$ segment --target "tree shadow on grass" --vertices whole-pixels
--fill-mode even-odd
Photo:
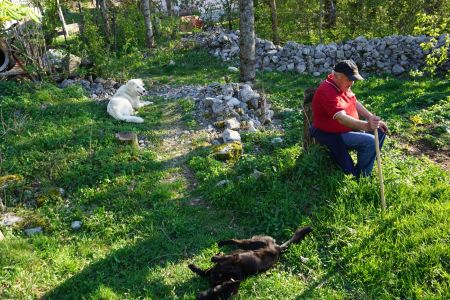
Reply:
[[[364,298],[368,296],[365,294],[360,294],[367,292],[367,287],[358,285],[358,283],[352,282],[350,278],[346,278],[345,274],[346,272],[345,268],[362,250],[372,246],[375,240],[381,235],[385,234],[388,229],[391,228],[394,223],[394,219],[384,221],[382,226],[378,227],[376,230],[366,237],[360,242],[358,247],[353,247],[351,252],[344,255],[341,259],[334,261],[332,267],[328,269],[325,273],[317,278],[312,282],[307,285],[306,289],[299,294],[295,299],[323,299],[324,295],[330,291],[323,290],[323,286],[331,287],[332,290],[337,281],[340,286],[336,288],[338,289],[349,292],[356,298]],[[323,246],[328,244],[327,236],[318,236],[319,244]],[[322,258],[328,259],[330,258],[330,254],[325,253],[324,249],[317,249],[317,252],[321,253]]]
[[[172,184],[156,180],[146,196],[136,195],[128,191],[123,191],[120,197],[123,201],[117,199],[117,188],[113,187],[104,191],[91,200],[96,204],[114,213],[116,224],[109,224],[105,226],[116,226],[137,218],[143,221],[128,225],[127,232],[119,232],[114,236],[109,238],[113,243],[132,237],[135,233],[142,237],[136,243],[108,253],[106,257],[93,262],[87,266],[79,273],[67,279],[61,284],[44,295],[42,299],[74,299],[103,298],[106,292],[113,297],[164,299],[172,299],[176,296],[185,297],[189,295],[193,297],[198,291],[206,288],[207,283],[195,276],[187,267],[187,260],[210,248],[220,238],[231,236],[232,229],[228,225],[233,221],[231,212],[224,210],[211,210],[207,207],[200,205],[190,205],[188,197],[177,199],[162,193],[153,195],[153,191],[166,190]],[[103,232],[89,226],[81,233],[90,236],[90,229],[94,236]],[[170,161],[164,161],[163,164],[170,164]],[[128,203],[130,207],[123,207]],[[175,279],[180,277],[184,280]]]
[[[191,244],[191,240],[197,241],[203,240],[195,246],[202,248],[211,246],[198,236],[177,239],[175,243],[169,242],[162,232],[140,242],[109,253],[107,257],[91,264],[85,268],[79,273],[66,280],[60,285],[43,296],[42,299],[74,299],[101,298],[102,288],[111,291],[119,297],[143,298],[148,297],[152,299],[171,299],[175,295],[195,294],[200,282],[194,279],[193,275],[182,281],[174,282],[170,274],[157,276],[149,274],[151,270],[162,268],[175,264],[181,264],[186,266],[186,272],[190,272],[183,260],[195,254],[195,250],[186,248]],[[196,234],[200,235],[207,234],[199,230]]]

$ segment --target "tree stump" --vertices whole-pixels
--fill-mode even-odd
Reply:
[[[304,97],[303,108],[302,110],[304,119],[303,132],[303,147],[306,152],[309,149],[310,145],[315,144],[314,138],[311,136],[310,131],[309,129],[313,122],[312,113],[312,107],[311,107],[314,94],[316,90],[316,88],[307,88],[304,92]]]

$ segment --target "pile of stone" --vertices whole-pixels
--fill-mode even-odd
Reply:
[[[175,100],[183,98],[193,99],[198,97],[199,93],[204,89],[204,85],[190,85],[174,86],[166,84],[161,84],[163,85],[158,85],[152,86],[147,95],[152,96],[160,97],[167,100]]]
[[[61,88],[65,88],[75,84],[80,84],[93,100],[100,101],[107,100],[113,95],[114,95],[117,89],[122,85],[111,79],[106,80],[99,77],[94,80],[89,77],[85,79],[78,78],[74,79],[64,79],[58,86]]]
[[[353,40],[325,45],[321,44],[315,46],[298,44],[294,42],[288,42],[283,47],[274,45],[271,41],[256,38],[256,68],[268,71],[276,70],[281,71],[294,71],[300,73],[308,73],[318,76],[323,73],[329,72],[336,62],[345,59],[352,59],[358,64],[363,73],[387,73],[399,75],[410,70],[418,70],[425,65],[425,56],[430,52],[423,50],[420,44],[429,41],[430,37],[423,36],[389,36],[382,38],[367,39],[361,36]],[[208,47],[211,54],[225,61],[237,61],[239,57],[239,31],[231,32],[220,32],[216,30],[207,37],[203,36],[199,41]],[[447,34],[443,34],[438,39],[437,47],[444,45]],[[446,69],[450,68],[450,60],[442,68]]]
[[[190,85],[174,87],[167,85],[156,86],[148,92],[148,97],[161,97],[167,100],[190,99],[195,102],[196,109],[193,115],[200,125],[209,133],[210,139],[217,147],[217,155],[225,160],[236,159],[242,152],[240,131],[256,132],[258,128],[273,123],[274,112],[271,108],[271,103],[266,100],[265,96],[258,93],[249,84],[239,83],[229,83],[223,84],[213,83],[205,87],[203,86]],[[82,85],[92,99],[97,101],[106,100],[114,94],[121,84],[114,81],[98,78],[92,81],[85,79],[66,79],[58,85],[63,88],[76,84]]]
[[[207,124],[210,130],[223,130],[221,141],[225,143],[236,142],[240,142],[241,138],[239,132],[243,130],[250,132],[254,132],[260,127],[271,123],[274,113],[271,109],[271,105],[264,96],[253,90],[249,84],[237,83],[229,83],[221,85],[217,83],[213,83],[200,91],[198,95],[195,99],[197,108],[197,117],[202,124]]]

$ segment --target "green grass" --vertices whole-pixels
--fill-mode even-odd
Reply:
[[[183,176],[183,166],[173,166],[179,159],[172,150],[163,148],[166,133],[176,126],[175,116],[186,130],[199,128],[192,116],[194,105],[188,98],[172,102],[160,98],[150,99],[156,104],[141,109],[140,114],[146,121],[142,124],[126,124],[114,120],[106,114],[106,102],[97,103],[87,98],[78,86],[60,90],[51,84],[34,85],[23,83],[0,82],[0,108],[2,119],[0,149],[0,175],[20,175],[22,179],[0,189],[0,196],[8,211],[24,217],[25,221],[12,228],[0,227],[7,239],[0,242],[0,298],[11,299],[43,298],[48,299],[194,299],[198,292],[208,287],[206,280],[196,277],[186,266],[193,261],[201,267],[210,266],[210,257],[220,251],[215,242],[229,237],[245,238],[257,234],[268,234],[280,241],[287,239],[298,226],[310,224],[315,230],[302,244],[292,246],[272,270],[248,279],[242,284],[237,299],[445,299],[450,297],[450,218],[450,175],[428,159],[408,156],[402,149],[403,142],[416,143],[430,134],[435,140],[435,149],[447,149],[448,130],[438,126],[449,126],[449,82],[436,79],[404,80],[387,77],[374,77],[356,84],[354,90],[364,104],[387,120],[392,131],[383,150],[383,169],[388,207],[385,215],[380,211],[379,184],[376,175],[359,181],[344,175],[335,167],[322,147],[313,147],[306,153],[301,146],[302,117],[298,110],[305,88],[317,84],[321,79],[288,73],[258,73],[257,87],[266,92],[284,123],[285,131],[266,130],[253,134],[243,134],[244,154],[237,163],[227,164],[212,159],[204,137],[194,140],[188,153],[183,155],[196,179]],[[207,84],[214,81],[223,82],[227,67],[203,51],[173,48],[157,51],[145,60],[137,53],[134,60],[118,61],[107,70],[120,78],[143,77],[148,84]],[[113,135],[120,131],[132,131],[149,141],[149,146],[136,152],[131,145],[119,143]],[[31,237],[25,236],[22,228],[42,226],[45,233]],[[76,233],[69,228],[73,220],[81,220],[84,226]],[[280,135],[285,141],[276,147],[270,141]],[[221,187],[215,185],[224,178],[231,182]],[[263,172],[259,179],[252,176],[254,169]],[[201,198],[200,205],[190,205],[193,198]],[[168,64],[171,59],[177,63],[173,66]]]

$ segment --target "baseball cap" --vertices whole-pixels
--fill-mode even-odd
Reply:
[[[349,79],[353,81],[360,80],[364,80],[364,79],[359,73],[358,68],[356,64],[353,60],[343,60],[336,64],[333,69],[336,72],[342,73],[346,75]]]

